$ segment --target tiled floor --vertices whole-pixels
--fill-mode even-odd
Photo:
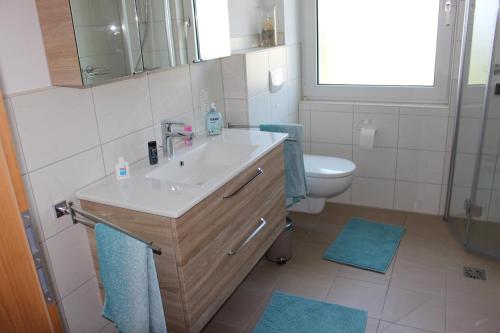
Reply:
[[[462,245],[452,237],[447,225],[438,217],[362,207],[334,204],[329,204],[321,215],[291,214],[295,223],[293,248],[294,256],[286,265],[279,266],[262,259],[204,330],[203,333],[251,332],[259,318],[271,294],[274,290],[367,310],[369,317],[366,332],[402,333],[435,332],[460,333],[500,333],[500,263],[464,252]],[[395,259],[385,275],[362,270],[321,259],[323,252],[352,215],[380,222],[405,226],[407,230]],[[480,281],[463,278],[462,265],[487,268],[487,281]]]

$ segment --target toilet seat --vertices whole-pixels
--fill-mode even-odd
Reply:
[[[341,158],[324,156],[312,155],[304,154],[304,162],[306,177],[317,178],[341,178],[350,176],[355,172],[356,167],[354,163],[346,159]]]

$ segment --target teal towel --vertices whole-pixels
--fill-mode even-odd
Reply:
[[[256,327],[254,328],[253,333],[364,333],[367,321],[367,312],[363,310],[351,308],[331,303],[299,297],[278,292],[274,292],[266,309]]]
[[[119,331],[125,333],[146,332],[167,332],[158,281],[153,256],[152,249],[145,244],[121,232],[103,224],[96,224],[95,228],[97,253],[99,262],[99,271],[101,280],[104,286],[105,299],[103,312],[103,316],[114,322]]]
[[[303,125],[286,124],[263,124],[259,126],[261,131],[271,132],[286,133],[289,135],[288,139],[285,143],[284,151],[285,157],[285,191],[286,197],[292,199],[292,204],[298,202],[306,197],[307,191],[302,144],[302,137]]]

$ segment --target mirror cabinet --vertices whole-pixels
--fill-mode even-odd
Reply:
[[[52,84],[59,86],[87,87],[121,77],[218,58],[230,55],[229,21],[227,0],[36,0]]]

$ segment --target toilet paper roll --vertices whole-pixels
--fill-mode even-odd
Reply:
[[[360,136],[359,145],[361,149],[371,150],[373,149],[375,136],[377,130],[373,128],[368,128],[362,127],[360,131]]]

